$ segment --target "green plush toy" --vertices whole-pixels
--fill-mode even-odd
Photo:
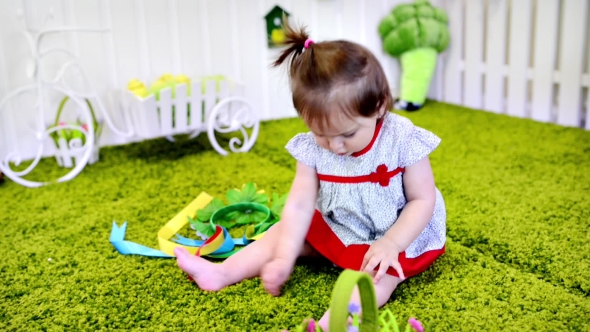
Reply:
[[[392,57],[399,58],[402,72],[400,98],[398,105],[399,108],[411,111],[420,109],[424,104],[437,61],[437,55],[446,49],[449,43],[450,36],[447,26],[448,19],[447,15],[442,9],[434,7],[426,0],[415,0],[415,3],[406,3],[395,6],[391,13],[382,19],[379,25],[378,31],[382,40],[384,49]]]

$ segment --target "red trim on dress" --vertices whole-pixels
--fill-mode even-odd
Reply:
[[[404,172],[404,168],[399,167],[391,171],[390,172],[385,164],[382,164],[377,167],[376,171],[368,175],[358,176],[339,176],[322,174],[318,174],[318,178],[320,181],[351,184],[352,183],[360,183],[367,182],[378,183],[384,187],[389,185],[391,179],[398,174]]]
[[[323,218],[320,212],[316,210],[310,228],[306,237],[306,241],[316,250],[331,262],[344,269],[360,270],[364,257],[370,246],[366,244],[359,245],[355,244],[346,247],[328,225]],[[445,253],[445,245],[442,249],[428,251],[420,256],[413,258],[407,258],[405,252],[399,254],[398,259],[406,278],[414,276],[424,271],[433,264],[436,259]],[[396,271],[391,266],[387,271],[388,274],[399,277]],[[374,269],[378,270],[379,266]]]
[[[361,156],[369,151],[372,147],[380,131],[384,121],[382,120],[377,123],[375,131],[371,141],[367,146],[360,151],[356,152],[351,154],[351,156],[356,157]]]

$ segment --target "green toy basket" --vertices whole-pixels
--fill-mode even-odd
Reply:
[[[348,269],[345,269],[340,275],[333,290],[330,307],[329,332],[349,332],[353,331],[364,332],[397,332],[401,331],[400,327],[397,323],[396,318],[390,310],[386,309],[380,314],[377,304],[377,301],[372,279],[369,274]],[[324,332],[313,320],[307,319],[295,330],[298,332]],[[424,330],[420,322],[413,318],[410,318],[404,332],[414,331],[423,332]],[[355,287],[358,287],[361,303],[360,308],[354,304],[350,304],[350,299]],[[361,309],[360,314],[357,309]]]
[[[348,331],[349,307],[349,302],[355,286],[358,286],[361,302],[362,318],[358,327],[360,332],[373,332],[378,330],[378,308],[372,279],[367,273],[363,273],[351,270],[344,270],[338,279],[332,294],[330,309],[329,332],[344,331]],[[353,319],[354,325],[358,319]]]

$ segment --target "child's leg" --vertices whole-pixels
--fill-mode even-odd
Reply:
[[[174,250],[179,267],[193,279],[202,290],[215,291],[249,278],[256,277],[260,275],[261,268],[271,259],[275,244],[279,236],[279,222],[267,231],[264,237],[250,244],[243,249],[228,258],[220,264],[213,263],[203,258],[189,254],[185,249],[179,247]],[[306,243],[300,255],[308,255],[312,254],[312,250]]]
[[[375,292],[376,294],[378,307],[382,307],[390,299],[391,295],[396,288],[402,280],[401,279],[388,274],[382,278],[379,283],[374,285]],[[330,314],[329,309],[320,320],[318,323],[324,331],[328,331],[328,326]],[[360,295],[356,286],[351,296],[350,303],[354,303],[360,305]],[[371,275],[374,276],[375,272]]]

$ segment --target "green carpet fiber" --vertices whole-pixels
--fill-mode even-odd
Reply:
[[[108,241],[112,220],[129,222],[126,239],[157,248],[156,234],[160,227],[203,191],[222,199],[227,191],[251,180],[270,193],[288,192],[296,164],[283,148],[288,139],[305,128],[297,118],[262,123],[259,139],[250,153],[222,157],[211,148],[204,133],[195,140],[171,143],[163,139],[102,149],[99,163],[89,166],[73,181],[30,190],[8,180],[0,185],[1,272],[0,331],[53,330],[116,330],[267,331],[293,327],[307,317],[319,318],[329,305],[331,291],[340,270],[321,262],[305,262],[296,268],[281,297],[272,297],[264,292],[259,279],[248,280],[215,293],[202,292],[177,268],[175,260],[120,255]],[[429,331],[565,330],[590,332],[590,132],[432,102],[418,113],[399,113],[442,137],[442,144],[431,156],[431,163],[448,208],[448,251],[431,269],[399,286],[386,306],[403,320],[416,316]],[[33,176],[58,176],[60,172],[53,159],[45,159]]]

